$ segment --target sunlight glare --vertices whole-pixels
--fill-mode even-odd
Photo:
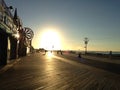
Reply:
[[[47,54],[48,57],[52,57],[54,55],[49,51]]]
[[[57,32],[50,30],[48,31],[47,31],[42,34],[41,41],[41,47],[48,50],[56,50],[60,49],[60,45],[61,47],[60,42],[60,38]]]
[[[13,34],[16,39],[17,37],[17,39],[21,36],[17,33],[15,34]]]

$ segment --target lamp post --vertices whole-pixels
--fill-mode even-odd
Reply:
[[[87,45],[89,41],[90,40],[86,37],[84,38],[85,48],[85,54],[87,54]]]

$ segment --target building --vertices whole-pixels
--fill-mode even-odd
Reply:
[[[6,65],[7,63],[8,57],[10,61],[11,60],[14,60],[19,57],[26,56],[28,50],[27,50],[28,48],[31,53],[33,49],[32,44],[32,39],[34,35],[33,31],[28,27],[24,27],[23,29],[22,22],[22,21],[17,14],[17,8],[15,8],[14,15],[12,15],[11,10],[12,8],[13,10],[12,6],[10,6],[8,7],[4,1],[5,0],[0,0],[0,66],[2,65]]]
[[[17,58],[17,48],[18,44],[17,46],[18,42],[17,44],[18,40],[18,28],[19,30],[21,26],[20,25],[20,19],[18,18],[16,18],[16,12],[17,12],[15,9],[15,14],[13,15],[12,16],[11,9],[13,9],[12,6],[10,6],[8,7],[4,1],[5,0],[0,0],[0,65],[5,65],[7,64],[8,54],[8,42],[10,46],[10,52],[9,57],[10,59],[14,59]]]

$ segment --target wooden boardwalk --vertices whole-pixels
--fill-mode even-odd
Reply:
[[[120,75],[118,74],[113,73],[100,69],[93,67],[80,63],[74,61],[72,57],[71,60],[66,58],[63,56],[55,56],[43,55],[39,53],[38,53],[25,57],[21,58],[21,60],[19,61],[6,71],[0,74],[0,90],[120,90]]]

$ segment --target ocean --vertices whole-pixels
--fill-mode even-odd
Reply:
[[[88,53],[98,53],[105,54],[109,54],[111,52],[109,51],[88,51]],[[112,51],[112,54],[120,54],[120,52],[118,51]]]
[[[109,51],[88,51],[88,53],[94,53],[105,54],[109,54],[111,52]],[[112,51],[112,54],[120,54],[120,51]],[[75,51],[77,53],[81,52],[82,53],[86,52],[84,51],[78,51],[72,50]]]

